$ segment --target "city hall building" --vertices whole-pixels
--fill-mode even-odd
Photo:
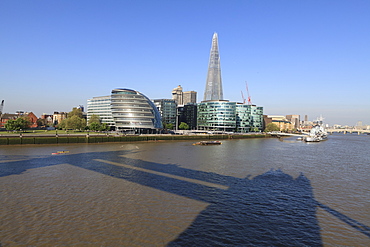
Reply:
[[[157,133],[158,130],[162,128],[161,116],[157,108],[151,100],[143,94],[137,91],[129,89],[114,89],[110,96],[95,97],[87,101],[87,118],[88,122],[92,115],[98,115],[103,123],[107,124],[116,130],[131,133]]]

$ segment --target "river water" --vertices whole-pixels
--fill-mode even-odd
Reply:
[[[224,140],[220,146],[194,146],[192,141],[183,141],[57,145],[0,146],[0,246],[311,246],[370,246],[370,135],[334,134],[326,141],[319,143],[306,143],[290,139],[264,139]],[[59,150],[69,150],[68,154],[50,155]]]

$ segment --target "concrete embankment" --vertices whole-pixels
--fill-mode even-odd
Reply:
[[[249,134],[227,135],[69,135],[49,136],[35,135],[13,136],[0,136],[0,145],[12,145],[35,144],[45,144],[86,143],[120,142],[150,141],[155,141],[188,140],[195,140],[236,139],[259,138],[265,138],[271,136],[264,134],[258,133],[256,134]]]

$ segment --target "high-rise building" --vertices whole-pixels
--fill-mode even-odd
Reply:
[[[197,106],[198,113],[197,118],[198,130],[223,131],[231,131],[242,132],[259,131],[263,130],[263,107],[259,107],[255,105],[248,104],[248,105],[235,102],[231,102],[223,99],[222,82],[221,77],[220,58],[218,48],[218,38],[217,33],[214,33],[212,41],[212,46],[210,56],[204,100]]]
[[[187,92],[183,92],[183,105],[190,104],[188,103],[192,104],[195,104],[197,101],[197,92],[195,91],[185,91]]]
[[[212,46],[211,48],[209,61],[207,78],[205,90],[204,95],[204,101],[213,100],[223,100],[223,95],[222,84],[221,75],[220,58],[218,48],[218,37],[217,33],[214,33],[212,40]]]
[[[196,103],[197,99],[197,92],[193,91],[190,91],[184,92],[180,84],[179,86],[173,89],[172,92],[172,99],[176,102],[178,106],[182,106],[187,104],[190,103]]]
[[[172,99],[176,101],[175,102],[179,105],[183,105],[183,93],[181,85],[179,85],[179,86],[173,89],[172,92]]]

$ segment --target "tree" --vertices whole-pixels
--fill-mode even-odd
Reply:
[[[62,121],[58,126],[59,128],[64,129],[69,129],[80,130],[85,128],[86,126],[86,119],[83,118],[83,115],[81,109],[75,108],[73,108],[72,111],[67,114],[67,118]]]
[[[89,119],[89,125],[93,123],[97,123],[100,124],[101,122],[101,120],[99,116],[95,114],[93,114]]]
[[[94,122],[93,122],[89,124],[89,130],[95,131],[99,131],[101,126],[100,123]]]
[[[168,129],[173,129],[173,124],[171,123],[167,123],[169,124],[165,124],[165,128]]]
[[[73,115],[72,117],[68,117],[66,120],[65,118],[66,124],[65,128],[68,129],[76,129],[80,130],[84,128],[86,125],[86,120],[77,116],[78,115]]]
[[[20,117],[16,119],[15,120],[11,119],[6,122],[4,126],[8,131],[16,130],[16,131],[20,130],[24,130],[29,128],[31,124],[31,123],[27,117]]]
[[[106,131],[110,130],[110,126],[106,123],[102,123],[101,125],[100,123],[100,131]]]
[[[188,130],[189,129],[189,125],[187,123],[183,122],[181,122],[179,126],[179,129],[184,130]]]
[[[47,125],[47,121],[48,120],[39,118],[38,117],[37,122],[38,127],[43,127]]]
[[[5,125],[4,126],[6,130],[10,131],[14,130],[18,130],[21,128],[17,125],[16,120],[10,119],[5,123]]]
[[[69,118],[73,116],[76,116],[80,118],[83,118],[83,114],[81,109],[79,108],[74,107],[71,112],[70,111],[67,115],[67,118]]]
[[[266,132],[279,131],[280,131],[279,127],[275,124],[274,123],[270,123],[268,124],[267,124],[264,131]]]
[[[89,118],[89,123],[88,128],[93,131],[106,131],[110,129],[110,126],[105,123],[101,123],[101,120],[99,116],[94,114]]]

